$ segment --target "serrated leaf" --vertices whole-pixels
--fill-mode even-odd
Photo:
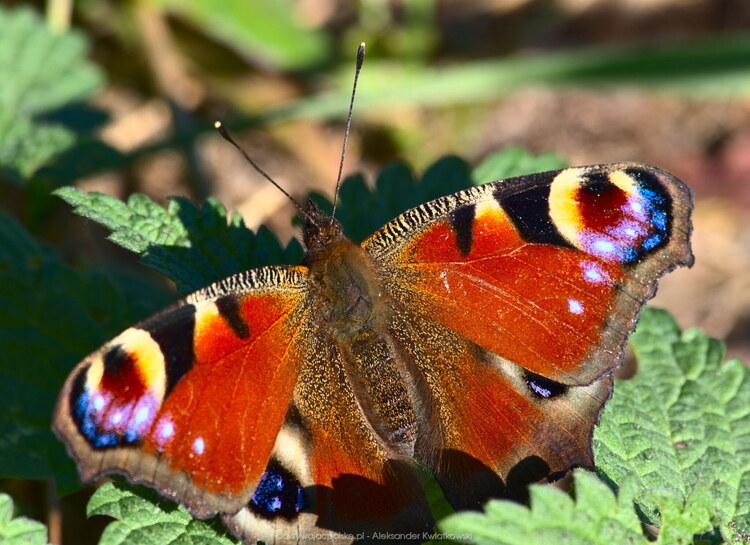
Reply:
[[[26,7],[16,9],[0,8],[0,110],[0,171],[6,179],[17,183],[29,177],[51,158],[72,147],[76,139],[75,133],[68,127],[39,119],[41,115],[75,102],[83,102],[102,85],[101,72],[86,60],[86,42],[81,34],[74,32],[62,34],[52,32],[35,12]]]
[[[9,181],[20,183],[29,177],[52,158],[71,147],[75,141],[75,135],[69,130],[61,126],[35,122],[9,109],[0,109],[0,166],[2,176]]]
[[[302,248],[295,239],[284,249],[269,229],[263,226],[255,233],[247,229],[238,213],[228,219],[224,207],[212,198],[199,208],[187,200],[171,201],[178,203],[177,216],[188,231],[188,245],[152,246],[144,253],[143,262],[173,279],[181,292],[188,293],[228,276],[250,269],[266,265],[292,264],[298,262],[302,255]]]
[[[407,210],[430,200],[468,188],[471,184],[468,165],[462,159],[455,157],[443,157],[428,168],[420,179],[416,178],[408,167],[401,163],[394,163],[384,168],[377,177],[374,189],[370,189],[362,177],[354,176],[347,178],[341,186],[340,201],[336,214],[337,219],[342,223],[346,236],[356,243],[363,241],[388,221]],[[330,212],[331,205],[318,195],[312,195],[325,212]]]
[[[736,359],[722,364],[723,344],[695,330],[682,333],[673,319],[665,312],[649,310],[643,312],[638,328],[632,337],[632,344],[639,361],[639,371],[633,380],[619,382],[595,433],[595,452],[598,471],[609,481],[616,484],[627,478],[636,478],[641,492],[638,501],[649,522],[656,523],[660,505],[649,495],[655,490],[667,491],[684,504],[708,510],[710,521],[703,521],[705,527],[694,529],[697,534],[718,525],[726,540],[732,540],[750,534],[750,370]]]
[[[519,545],[546,545],[554,543],[597,545],[626,544],[645,545],[649,542],[642,532],[641,525],[627,486],[622,489],[618,497],[593,474],[583,470],[575,470],[574,477],[575,501],[566,493],[550,486],[534,485],[530,486],[530,508],[505,500],[492,500],[486,504],[484,513],[472,512],[457,513],[439,522],[439,528],[449,538],[463,543]]]
[[[80,215],[98,222],[112,231],[108,239],[133,252],[142,254],[153,245],[187,246],[189,241],[187,232],[178,217],[179,202],[171,201],[167,208],[163,208],[144,195],[138,194],[131,195],[127,202],[99,193],[85,193],[72,187],[63,187],[53,193],[74,207],[74,211]]]
[[[45,526],[39,522],[33,520],[26,517],[21,517],[13,518],[13,500],[6,494],[0,493],[0,542],[4,545],[45,545],[47,542],[47,530]]]
[[[66,375],[82,357],[124,327],[171,301],[163,290],[146,289],[146,283],[131,280],[114,284],[112,276],[93,271],[78,273],[62,263],[56,253],[36,241],[8,216],[0,211],[0,300],[4,301],[0,309],[0,412],[0,477],[11,477],[41,479],[56,477],[59,491],[68,492],[77,488],[79,483],[73,464],[50,430],[53,407]]]
[[[185,198],[171,199],[165,209],[143,195],[132,195],[126,203],[112,197],[95,193],[84,193],[68,186],[54,192],[74,207],[76,213],[99,222],[111,230],[110,240],[143,256],[143,263],[170,277],[182,293],[189,293],[223,278],[248,269],[265,265],[296,263],[301,257],[301,248],[295,240],[283,249],[269,230],[263,226],[256,234],[246,228],[239,215],[235,214],[229,219],[224,206],[210,198],[200,208]]]
[[[263,58],[265,62],[284,69],[308,68],[321,62],[327,52],[326,36],[320,31],[303,27],[294,19],[294,4],[287,0],[256,0],[252,2],[241,0],[224,0],[219,10],[214,5],[201,0],[158,0],[173,13],[180,15],[196,23],[199,28],[243,54]]]
[[[31,116],[50,111],[73,102],[84,101],[102,85],[102,73],[91,64],[86,62],[87,44],[82,35],[76,32],[54,33],[35,12],[26,6],[14,10],[0,9],[0,80],[3,84],[0,88],[0,108],[11,110]]]
[[[159,497],[157,493],[144,487],[132,487],[119,483],[107,483],[99,488],[92,496],[87,507],[87,516],[100,515],[107,515],[117,520],[108,525],[101,538],[99,545],[121,545],[126,544],[151,545],[233,545],[239,543],[230,537],[217,519],[206,521],[194,519],[186,509],[174,503]]]
[[[509,147],[488,157],[477,166],[472,173],[472,180],[477,185],[511,177],[563,168],[567,166],[564,160],[552,153],[533,155],[522,148],[514,147]]]

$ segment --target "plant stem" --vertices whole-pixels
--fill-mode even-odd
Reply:
[[[46,14],[48,24],[53,31],[61,34],[66,32],[70,27],[72,15],[73,0],[49,0],[47,4],[47,9]]]

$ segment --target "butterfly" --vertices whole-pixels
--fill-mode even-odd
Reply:
[[[112,472],[151,486],[201,519],[219,514],[230,531],[246,543],[350,543],[423,541],[436,524],[420,483],[420,466],[431,470],[449,503],[457,509],[478,509],[492,497],[523,498],[528,483],[556,477],[577,466],[593,467],[592,433],[612,389],[612,370],[621,362],[624,345],[646,300],[653,296],[658,278],[679,265],[692,265],[690,245],[692,193],[680,180],[660,169],[632,162],[552,170],[489,183],[421,204],[390,221],[359,245],[347,239],[338,221],[310,201],[300,210],[305,254],[298,266],[269,266],[245,271],[209,286],[118,335],[76,365],[63,386],[53,417],[53,429],[76,461],[84,482]]]

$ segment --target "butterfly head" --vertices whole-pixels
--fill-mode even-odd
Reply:
[[[306,248],[308,256],[313,255],[330,246],[336,242],[344,238],[342,226],[337,220],[321,211],[319,207],[311,200],[308,200],[305,206],[304,213],[302,217],[302,231],[304,244]]]

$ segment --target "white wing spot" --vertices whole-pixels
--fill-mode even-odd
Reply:
[[[204,453],[205,449],[205,443],[202,437],[199,437],[194,440],[193,445],[193,450],[196,454],[200,455]]]
[[[584,308],[580,301],[572,299],[568,299],[568,308],[571,313],[580,315],[584,312]]]

